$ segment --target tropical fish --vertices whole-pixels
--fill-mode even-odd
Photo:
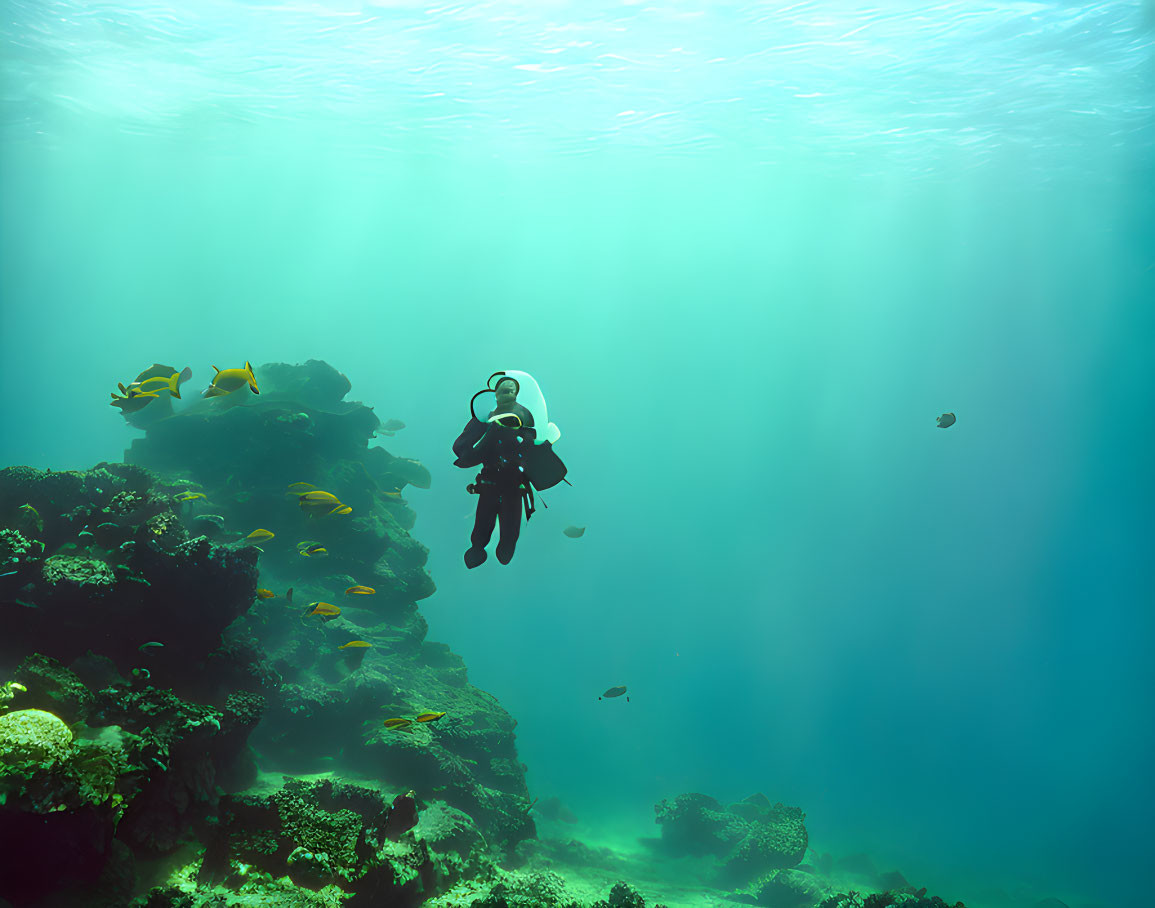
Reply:
[[[607,689],[602,696],[598,698],[600,700],[604,698],[613,698],[621,696],[626,693],[627,688],[624,686],[617,686]],[[625,700],[629,701],[628,696]]]
[[[206,498],[205,494],[199,492],[183,491],[173,496],[174,500],[181,503],[200,498]]]
[[[415,717],[417,722],[422,723],[434,722],[440,719],[447,714],[444,712],[436,712],[428,711],[420,714]]]
[[[345,595],[371,595],[376,593],[375,589],[367,586],[357,585],[349,587],[345,591]]]
[[[361,648],[368,648],[372,645],[368,642],[360,640],[354,640],[338,647],[338,649]]]
[[[180,372],[169,366],[156,363],[139,374],[134,381],[127,386],[117,383],[122,396],[112,395],[111,405],[117,406],[125,413],[136,412],[158,397],[160,390],[168,389],[173,397],[180,398],[179,385],[191,378],[192,372],[188,366]]]
[[[305,547],[299,548],[299,554],[307,557],[326,556],[328,553],[327,549],[321,544],[312,544]]]
[[[299,495],[314,489],[315,488],[312,484],[305,482],[294,482],[287,487],[288,491],[296,495]]]
[[[316,616],[335,617],[341,615],[341,609],[338,607],[329,603],[321,602],[314,602],[309,605],[305,613],[305,617],[312,616]]]
[[[215,374],[211,384],[203,393],[203,397],[213,397],[226,395],[248,386],[255,395],[260,393],[250,363],[246,361],[243,369],[238,368],[221,370],[214,365]]]
[[[300,501],[305,504],[322,503],[326,504],[330,507],[336,504],[340,504],[339,499],[333,494],[323,490],[314,489],[300,494]]]
[[[578,538],[584,535],[586,528],[584,527],[568,526],[563,531],[564,535],[571,538]]]
[[[258,528],[245,537],[247,540],[256,541],[262,541],[271,539],[275,537],[274,533],[266,529]]]
[[[180,372],[173,371],[168,375],[153,375],[149,377],[142,377],[147,373],[142,373],[126,390],[121,385],[122,392],[129,396],[133,396],[133,392],[156,392],[167,389],[174,398],[181,399],[179,388],[180,384],[190,379],[192,375],[192,369],[187,367]]]
[[[955,414],[948,412],[936,418],[936,423],[939,428],[948,428],[956,422]]]
[[[411,720],[403,718],[391,718],[384,721],[384,726],[391,730],[404,730],[409,728],[412,724]]]
[[[257,598],[262,599],[274,598],[276,594],[272,591],[267,589],[259,588],[256,591]]]
[[[325,515],[327,516],[342,515],[346,515],[352,512],[352,507],[347,505],[339,505]]]
[[[346,506],[332,493],[321,490],[312,490],[298,495],[298,501],[301,508],[310,514],[322,514],[326,516],[331,513]]]

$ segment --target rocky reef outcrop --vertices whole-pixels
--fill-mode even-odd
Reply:
[[[805,858],[808,841],[804,815],[800,808],[771,803],[763,794],[755,794],[725,808],[708,794],[688,793],[655,805],[656,819],[661,828],[660,846],[667,853],[675,856],[692,855],[712,855],[720,860],[719,882],[730,887],[742,887],[773,871],[795,867]]]
[[[14,466],[0,472],[0,681],[7,679],[0,728],[0,898],[21,905],[125,905],[141,888],[138,865],[168,867],[168,881],[139,897],[139,904],[193,904],[208,891],[259,892],[278,904],[419,904],[535,832],[511,717],[488,695],[470,686],[461,658],[427,638],[416,603],[433,592],[424,548],[408,534],[416,519],[401,492],[430,484],[425,467],[368,444],[381,424],[368,406],[343,400],[348,380],[323,363],[260,366],[261,396],[207,399],[138,423],[147,429],[120,462],[65,473]],[[383,835],[398,794],[412,789],[419,816],[417,833]],[[324,490],[342,503],[340,516],[305,510],[289,486]],[[384,726],[389,717],[408,717],[404,729]]]
[[[436,589],[425,567],[428,551],[408,533],[417,518],[402,495],[408,487],[428,488],[431,476],[421,464],[370,444],[382,424],[369,406],[344,399],[351,387],[346,377],[326,364],[315,360],[302,365],[268,364],[256,368],[261,394],[203,400],[150,428],[126,453],[127,460],[166,473],[193,497],[183,507],[188,522],[203,521],[211,512],[215,537],[235,548],[259,553],[260,586],[279,595],[259,602],[233,629],[233,636],[260,648],[280,682],[255,738],[267,768],[296,773],[340,770],[369,777],[394,779],[428,799],[442,800],[474,817],[492,844],[507,848],[533,833],[523,767],[517,759],[513,720],[491,696],[469,685],[464,663],[443,644],[431,642],[417,603]],[[298,493],[308,487],[333,496],[350,511],[332,515],[302,508]],[[383,725],[385,718],[414,716],[427,709],[447,713],[443,720],[394,732]],[[339,616],[303,616],[310,603],[335,604]],[[253,543],[246,537],[257,528],[274,534]],[[347,588],[372,588],[370,595],[346,595]],[[302,554],[310,545],[323,547],[323,555]],[[351,640],[369,645],[342,650]]]

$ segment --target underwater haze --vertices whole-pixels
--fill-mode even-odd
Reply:
[[[576,814],[575,838],[628,851],[655,834],[654,804],[688,791],[734,802],[754,792],[802,808],[816,852],[860,853],[972,908],[1025,908],[1048,896],[1078,908],[1149,905],[1155,798],[1155,598],[1151,590],[1155,503],[1155,7],[1149,2],[625,2],[192,2],[4,2],[0,152],[0,376],[6,389],[0,463],[78,470],[121,458],[137,432],[108,403],[109,390],[152,362],[191,365],[197,392],[222,368],[322,359],[350,378],[353,398],[408,427],[376,443],[430,468],[432,488],[407,492],[438,592],[421,605],[431,636],[463,656],[472,683],[494,695],[513,717],[532,795],[561,798]],[[509,565],[463,566],[475,504],[450,450],[489,374],[524,369],[541,384],[572,484],[545,491]],[[630,701],[597,699],[611,685],[628,685]]]

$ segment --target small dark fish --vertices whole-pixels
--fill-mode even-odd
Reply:
[[[414,791],[411,790],[402,795],[398,795],[393,801],[384,825],[385,836],[392,841],[399,841],[402,835],[418,824],[418,812]]]
[[[568,526],[563,531],[564,535],[571,538],[578,538],[584,535],[586,528],[584,527]]]
[[[939,428],[948,428],[956,422],[956,418],[954,413],[947,412],[936,418],[936,423]]]
[[[627,689],[624,685],[622,686],[617,686],[607,689],[599,699],[600,700],[604,698],[615,698],[624,695]],[[627,697],[627,703],[630,698]]]

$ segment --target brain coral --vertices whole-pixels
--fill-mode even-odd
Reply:
[[[35,708],[16,711],[0,716],[0,765],[8,765],[28,761],[58,760],[68,755],[73,736],[66,723],[51,713]]]

